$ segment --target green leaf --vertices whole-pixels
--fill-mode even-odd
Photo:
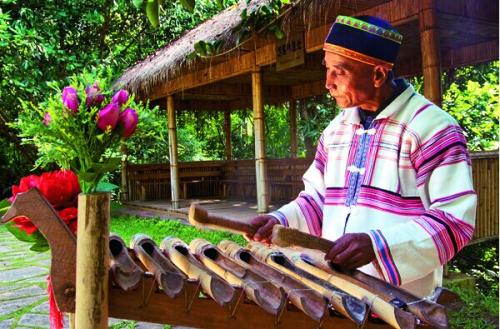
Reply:
[[[188,11],[192,13],[194,10],[195,4],[195,0],[179,0],[182,6]]]
[[[96,187],[97,192],[112,192],[115,190],[119,189],[119,186],[108,182],[102,182],[102,181],[97,184],[97,189]]]
[[[192,52],[185,57],[189,60],[192,60],[196,58],[197,57],[197,53],[198,52],[194,51]]]
[[[5,199],[1,201],[0,202],[0,216],[4,215],[8,210],[9,209],[11,204],[8,200],[9,199]]]
[[[159,26],[159,7],[158,0],[148,0],[146,4],[146,14],[150,22],[155,29]]]
[[[35,234],[36,232],[30,235],[16,226],[14,222],[11,221],[5,224],[8,231],[12,234],[19,240],[25,242],[30,242],[28,243],[36,242],[37,238]]]
[[[42,240],[44,241],[38,241],[34,244],[32,245],[30,249],[31,251],[40,252],[44,252],[50,249],[50,248],[46,240]]]
[[[280,28],[276,28],[274,31],[274,33],[276,37],[276,38],[280,40],[284,38],[285,34],[284,33]]]
[[[132,0],[134,6],[138,9],[142,9],[142,8],[144,5],[144,0]]]
[[[80,172],[78,175],[80,179],[86,182],[93,182],[97,179],[98,175],[97,173],[93,172]]]
[[[194,48],[197,53],[202,56],[206,55],[206,50],[205,41],[201,40],[194,44]]]
[[[121,158],[111,158],[106,161],[107,162],[93,164],[89,171],[92,172],[99,173],[97,174],[102,174],[110,172],[116,170],[121,162]]]

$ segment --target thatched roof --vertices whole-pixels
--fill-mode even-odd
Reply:
[[[264,5],[270,3],[270,0],[252,0],[248,5],[246,0],[240,0],[238,4],[228,8],[212,18],[204,22],[193,29],[188,31],[175,40],[125,71],[120,79],[115,84],[123,87],[134,93],[148,93],[151,87],[175,74],[183,67],[187,65],[193,65],[194,60],[188,61],[186,57],[195,50],[193,45],[202,40],[207,42],[217,40],[223,41],[222,49],[227,49],[234,46],[233,29],[241,23],[241,12],[246,9],[248,13],[252,12]]]
[[[277,60],[276,47],[278,43],[274,37],[266,37],[265,33],[261,33],[236,47],[234,29],[242,22],[241,13],[246,9],[249,14],[264,5],[270,4],[270,0],[240,0],[240,2],[201,24],[128,69],[115,84],[125,88],[143,98],[158,99],[174,93],[181,109],[234,109],[251,104],[251,82],[248,74],[258,65],[262,70],[266,101],[270,103],[304,98],[324,93],[324,70],[321,64],[322,44],[330,25],[337,15],[373,15],[385,18],[403,35],[403,44],[395,66],[397,75],[409,76],[422,73],[422,58],[421,31],[422,27],[420,1],[410,0],[292,0],[290,6],[284,8],[279,20],[287,38],[293,33],[302,32],[304,36],[305,64],[278,72],[275,67]],[[441,65],[443,69],[498,59],[498,1],[494,0],[436,0],[440,41]],[[202,59],[188,60],[187,56],[194,51],[194,45],[201,40],[208,42],[219,40],[223,42],[221,50],[225,55]]]

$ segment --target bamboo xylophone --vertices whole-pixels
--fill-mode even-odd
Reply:
[[[135,236],[128,247],[119,236],[111,234],[109,241],[110,267],[109,302],[109,315],[117,318],[202,328],[360,328],[409,328],[424,327],[447,328],[447,320],[444,306],[436,302],[440,297],[449,296],[441,290],[433,300],[423,300],[377,279],[364,277],[362,273],[347,273],[331,268],[324,262],[299,251],[254,243],[245,248],[228,241],[223,241],[217,246],[201,239],[195,239],[188,245],[176,237],[167,237],[158,245],[150,238],[141,234]],[[51,274],[56,302],[61,311],[71,313],[75,312],[75,296],[76,238],[46,200],[35,189],[18,196],[3,220],[7,220],[20,215],[28,216],[48,240],[52,253]],[[370,319],[371,312],[377,313],[386,323],[374,322]],[[424,307],[414,307],[420,303]]]

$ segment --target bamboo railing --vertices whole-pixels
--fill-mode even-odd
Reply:
[[[255,160],[231,160],[229,161],[212,161],[179,163],[180,194],[182,199],[197,198],[220,198],[242,200],[256,200]],[[475,190],[478,194],[478,204],[476,226],[474,241],[478,241],[498,237],[499,201],[499,159],[498,152],[471,152],[474,186]],[[170,200],[170,164],[148,164],[146,165],[127,165],[127,181],[129,200]],[[269,197],[271,202],[286,202],[295,198],[303,187],[302,176],[312,161],[309,157],[295,159],[277,159],[267,160],[267,169]]]

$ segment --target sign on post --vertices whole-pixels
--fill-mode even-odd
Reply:
[[[276,67],[276,71],[281,71],[293,67],[304,64],[304,40],[303,33],[294,33],[289,36],[277,41],[276,45],[277,49],[276,50],[277,58]]]

